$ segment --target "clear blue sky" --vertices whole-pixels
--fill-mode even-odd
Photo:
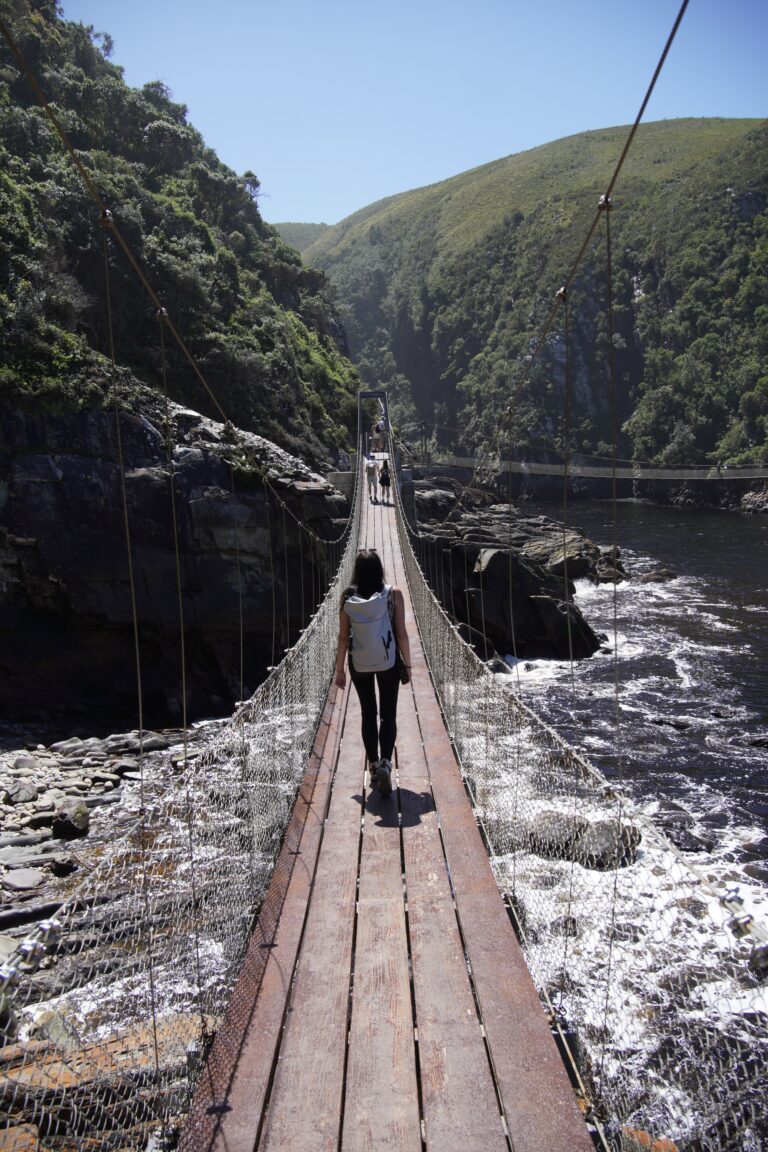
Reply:
[[[382,197],[446,179],[467,169],[577,132],[633,122],[679,8],[679,0],[387,0],[217,0],[62,0],[65,16],[111,34],[114,41],[113,62],[123,66],[127,83],[136,86],[160,78],[189,110],[189,118],[221,159],[238,172],[254,169],[262,183],[261,211],[267,221],[335,222]],[[693,116],[760,117],[768,116],[768,0],[691,0],[645,120]]]

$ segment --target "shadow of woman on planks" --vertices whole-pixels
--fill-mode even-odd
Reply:
[[[366,813],[378,818],[375,823],[379,827],[412,827],[420,824],[423,816],[434,811],[434,802],[431,790],[418,793],[403,787],[395,788],[389,796],[382,796],[375,786],[364,797],[358,793],[352,797],[363,808]]]

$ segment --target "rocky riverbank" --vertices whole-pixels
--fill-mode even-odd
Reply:
[[[20,747],[20,733],[6,735],[0,757],[0,963],[14,950],[28,925],[53,913],[99,858],[120,827],[136,819],[142,775],[156,786],[159,776],[169,777],[185,751],[182,731],[156,732],[113,734],[103,739],[74,737],[47,745],[29,743]],[[194,757],[203,738],[211,733],[210,723],[194,727],[186,736],[187,756]]]

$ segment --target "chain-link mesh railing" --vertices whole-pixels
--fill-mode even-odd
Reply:
[[[2,1148],[144,1148],[154,1134],[169,1143],[187,1108],[200,1058],[225,1009],[305,769],[333,675],[341,589],[350,582],[359,533],[360,501],[356,495],[343,549],[337,541],[330,554],[340,558],[327,595],[302,636],[249,701],[202,746],[183,740],[162,757],[147,744],[140,779],[124,781],[119,814],[126,830],[116,834],[113,816],[86,879],[80,871],[60,883],[63,902],[32,928],[0,971],[0,1092],[6,1133]]]
[[[607,1143],[615,1149],[692,1152],[756,1151],[768,1146],[768,987],[768,937],[759,907],[750,908],[727,876],[694,869],[634,804],[522,703],[510,686],[512,677],[492,673],[460,636],[428,586],[410,543],[420,544],[398,507],[398,524],[412,600],[432,675],[475,809],[486,836],[499,885],[508,900],[535,983],[559,1025]]]
[[[764,1066],[768,1049],[765,932],[760,918],[722,876],[696,871],[620,792],[531,712],[462,640],[425,583],[400,519],[404,559],[421,634],[452,737],[540,993],[554,1010],[610,1144],[617,1149],[758,1150],[768,1137]],[[154,1131],[168,1138],[185,1113],[201,1054],[222,1016],[304,769],[332,674],[340,590],[349,581],[358,539],[360,502],[357,498],[343,558],[325,601],[297,644],[250,701],[201,748],[180,744],[163,757],[148,750],[142,778],[122,807],[126,832],[104,836],[102,854],[84,881],[71,878],[62,906],[35,925],[0,972],[0,1093],[14,1148],[144,1147]]]

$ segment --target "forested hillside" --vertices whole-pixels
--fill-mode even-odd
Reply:
[[[316,224],[306,223],[285,222],[273,225],[287,244],[301,252],[308,248],[326,232],[330,226],[323,223]]]
[[[578,135],[481,167],[450,180],[373,204],[322,234],[303,256],[325,270],[339,291],[352,354],[367,384],[390,388],[402,433],[415,436],[422,420],[440,443],[472,451],[492,435],[512,398],[512,443],[516,449],[562,443],[564,419],[564,343],[560,319],[531,369],[529,356],[558,290],[572,265],[629,132],[626,126]],[[612,197],[614,347],[618,379],[617,408],[621,454],[664,463],[767,461],[768,449],[768,121],[710,119],[642,124]],[[570,291],[573,443],[577,451],[606,453],[611,440],[605,240],[601,228]]]
[[[332,459],[338,449],[347,447],[355,429],[357,377],[344,353],[344,340],[322,273],[302,266],[299,256],[259,214],[259,181],[251,171],[239,176],[222,164],[187,119],[186,110],[159,81],[134,90],[124,83],[121,68],[110,62],[110,37],[61,19],[54,0],[3,0],[2,16],[133,252],[231,421],[316,461]],[[4,39],[0,37],[0,395],[6,404],[52,408],[94,407],[104,403],[107,386],[107,310],[99,212]],[[129,391],[137,381],[154,389],[160,387],[161,357],[156,310],[117,245],[109,244],[110,286],[116,357]],[[172,397],[205,413],[216,414],[182,355],[167,337],[168,381]]]

